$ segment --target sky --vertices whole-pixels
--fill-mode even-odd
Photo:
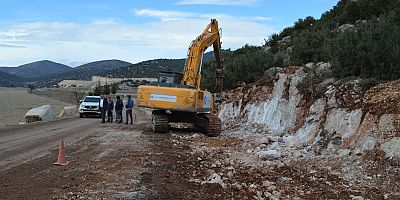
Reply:
[[[118,59],[134,63],[146,60],[160,58],[185,58],[190,42],[201,33],[212,17],[216,18],[222,31],[222,48],[234,50],[247,44],[252,45],[263,45],[271,34],[282,31],[286,27],[293,25],[298,19],[310,16],[317,18],[337,4],[338,0],[111,0],[0,0],[0,66],[12,67],[40,60],[50,60],[74,67],[87,62],[109,59]]]

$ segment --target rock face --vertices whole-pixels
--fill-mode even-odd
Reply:
[[[400,157],[400,81],[396,81],[374,87],[364,93],[358,85],[358,81],[339,82],[328,84],[325,92],[322,96],[313,99],[300,93],[296,86],[307,76],[302,67],[289,67],[279,72],[273,77],[268,77],[253,84],[243,86],[222,95],[225,100],[219,111],[219,117],[223,122],[223,129],[242,129],[251,130],[256,133],[265,133],[265,137],[277,136],[282,137],[287,146],[312,148],[319,154],[330,154],[334,153],[341,154],[354,152],[359,153],[373,151],[383,151],[387,157]],[[319,64],[325,68],[330,66]]]
[[[350,31],[354,31],[356,30],[356,26],[352,24],[344,24],[340,26],[339,25],[338,30],[341,32]]]
[[[50,105],[42,105],[44,106],[37,107],[30,110],[25,114],[25,119],[26,123],[36,122],[37,121],[48,121],[52,119],[53,115],[52,109]]]

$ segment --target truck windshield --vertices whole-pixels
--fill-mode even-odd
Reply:
[[[100,102],[100,98],[86,97],[84,100],[84,102]]]

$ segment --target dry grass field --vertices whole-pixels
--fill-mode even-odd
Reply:
[[[54,116],[56,116],[62,111],[64,107],[70,105],[69,103],[51,98],[28,93],[26,88],[6,88],[0,87],[0,128],[19,124],[20,122],[24,122],[24,115],[31,109],[40,106],[48,104],[52,106]]]

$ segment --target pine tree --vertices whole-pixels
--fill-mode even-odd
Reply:
[[[99,81],[94,89],[93,94],[96,96],[98,96],[102,94],[102,88],[100,84],[100,83]]]
[[[105,95],[109,95],[110,93],[110,87],[107,83],[106,85],[104,85],[102,89],[102,93]]]
[[[116,94],[117,93],[118,85],[119,84],[115,83],[111,85],[111,92],[112,94]]]

